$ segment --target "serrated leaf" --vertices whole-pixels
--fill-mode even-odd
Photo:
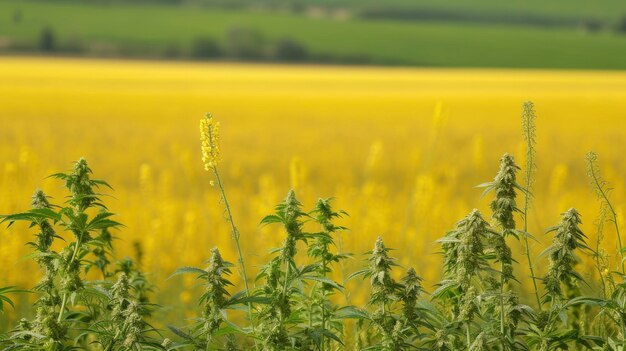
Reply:
[[[362,309],[358,308],[354,306],[346,306],[341,308],[334,312],[333,317],[337,319],[359,319],[370,320],[371,318],[368,312]]]
[[[273,223],[282,223],[282,219],[278,216],[274,215],[268,215],[262,219],[260,223],[261,225],[265,225]]]
[[[189,267],[182,267],[177,269],[168,279],[178,275],[192,273],[203,275],[207,273],[205,270],[198,268],[194,267],[191,267],[187,266]]]

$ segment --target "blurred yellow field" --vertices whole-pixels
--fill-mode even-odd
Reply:
[[[381,68],[179,63],[1,57],[0,70],[0,213],[13,213],[29,208],[30,196],[37,187],[59,197],[59,183],[43,176],[71,168],[71,162],[85,155],[98,178],[107,180],[115,189],[107,204],[125,226],[118,234],[118,257],[134,254],[134,243],[140,243],[144,254],[143,267],[160,287],[157,302],[188,303],[193,297],[178,284],[163,282],[179,266],[203,264],[213,246],[218,245],[227,259],[235,262],[236,256],[217,191],[208,184],[212,176],[203,170],[198,137],[198,120],[209,110],[221,121],[222,175],[252,273],[267,254],[267,249],[282,241],[282,234],[273,227],[262,228],[257,224],[292,187],[307,209],[320,197],[336,197],[335,205],[351,214],[342,223],[350,229],[340,239],[342,250],[357,254],[351,265],[362,265],[360,254],[369,249],[380,234],[404,264],[414,266],[430,290],[441,273],[435,241],[473,208],[486,209],[489,203],[474,186],[494,178],[502,153],[509,152],[523,165],[524,157],[520,118],[522,101],[533,100],[537,110],[537,177],[531,231],[544,245],[552,239],[542,236],[545,228],[559,222],[559,214],[575,205],[583,216],[584,228],[592,240],[599,206],[586,178],[585,152],[593,150],[599,154],[602,172],[614,188],[614,201],[619,218],[623,219],[625,198],[623,153],[626,134],[626,72],[612,72]],[[0,229],[0,285],[34,285],[37,267],[21,258],[29,252],[25,225]],[[604,245],[614,253],[615,237],[608,227]],[[184,286],[193,286],[193,280],[184,280]]]

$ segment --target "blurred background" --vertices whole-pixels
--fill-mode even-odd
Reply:
[[[87,157],[96,178],[105,179],[115,188],[104,201],[126,227],[116,233],[116,258],[133,257],[156,285],[153,300],[170,308],[159,311],[159,322],[176,322],[196,314],[194,280],[168,277],[179,266],[202,266],[213,246],[219,245],[226,259],[235,261],[235,251],[217,192],[201,164],[198,121],[209,110],[221,122],[223,162],[220,167],[252,275],[284,237],[279,227],[257,225],[293,187],[307,210],[320,197],[335,197],[335,206],[351,214],[340,222],[349,228],[338,241],[341,250],[355,253],[355,258],[337,272],[339,282],[364,264],[361,257],[381,234],[403,266],[414,266],[431,292],[441,273],[435,241],[475,207],[489,219],[489,201],[475,185],[494,179],[501,155],[508,151],[522,166],[526,159],[521,132],[522,102],[534,100],[537,113],[537,178],[530,230],[539,241],[532,249],[537,256],[551,241],[544,229],[559,222],[559,214],[573,206],[581,212],[589,240],[596,239],[599,207],[587,178],[584,154],[591,149],[599,153],[601,170],[611,186],[619,224],[624,232],[626,166],[623,161],[626,127],[626,2],[619,0],[508,0],[423,0],[143,1],[1,0],[0,5],[0,214],[28,210],[34,189],[42,188],[58,203],[65,200],[61,184],[45,176],[70,169],[79,156]],[[23,225],[0,228],[0,286],[33,287],[40,272],[24,256],[31,252],[25,244],[34,234]],[[363,302],[359,281],[352,280],[346,298],[355,303]],[[607,225],[602,242],[608,252],[615,253],[616,238]],[[17,313],[9,312],[0,324],[31,312],[19,302]],[[537,257],[537,267],[546,267],[546,257]],[[510,243],[517,255],[522,244]],[[523,263],[515,269],[528,272]]]
[[[572,68],[619,69],[626,67],[626,4],[620,0],[591,1],[587,0],[513,0],[509,1],[487,0],[466,1],[452,0],[199,0],[49,0],[45,1],[3,0],[0,4],[0,52],[74,56],[246,61],[429,66]]]

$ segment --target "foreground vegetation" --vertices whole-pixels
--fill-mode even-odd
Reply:
[[[264,5],[244,1],[240,5],[228,1],[219,6],[201,6],[192,2],[173,7],[161,3],[95,2],[57,1],[52,2],[7,0],[0,3],[0,12],[5,16],[0,22],[0,53],[40,53],[56,55],[78,55],[102,57],[141,57],[210,60],[279,61],[425,66],[624,69],[626,30],[620,18],[626,11],[622,1],[608,1],[589,4],[563,1],[549,6],[533,0],[533,6],[520,2],[501,2],[486,0],[468,5],[463,2],[413,2],[399,1],[382,7],[350,1],[339,3],[271,3]]]
[[[169,277],[179,266],[201,266],[211,247],[218,246],[223,256],[234,262],[237,255],[222,208],[217,205],[219,194],[206,181],[206,174],[198,163],[197,114],[208,106],[224,117],[222,176],[239,229],[247,238],[240,243],[250,277],[269,259],[267,249],[281,245],[282,234],[279,226],[258,226],[259,219],[270,213],[292,187],[307,209],[320,197],[335,197],[334,206],[351,214],[339,222],[350,230],[337,240],[341,250],[354,253],[334,278],[346,287],[348,303],[361,306],[367,301],[367,281],[346,278],[362,267],[361,256],[381,234],[389,247],[402,248],[393,252],[402,266],[414,266],[429,292],[442,279],[441,258],[436,240],[474,207],[489,217],[489,197],[479,198],[481,191],[474,186],[494,177],[500,156],[507,151],[522,165],[525,150],[519,138],[519,101],[533,97],[541,108],[538,120],[536,205],[528,227],[540,243],[530,242],[538,267],[547,267],[548,258],[539,254],[550,244],[552,236],[536,234],[559,220],[558,214],[574,204],[585,220],[580,228],[595,242],[594,219],[598,210],[586,176],[583,150],[596,150],[602,157],[602,171],[615,189],[615,195],[626,193],[621,177],[626,171],[620,148],[626,126],[621,110],[626,110],[626,74],[619,72],[577,72],[486,70],[437,70],[263,65],[205,64],[104,60],[9,58],[0,58],[0,91],[5,98],[0,107],[0,141],[0,213],[16,213],[28,208],[34,187],[41,188],[59,204],[66,195],[55,179],[42,177],[69,168],[69,161],[84,155],[98,176],[113,185],[116,191],[103,199],[125,227],[116,244],[116,258],[131,257],[154,284],[153,300],[171,308],[154,310],[155,324],[162,329],[195,316],[195,301],[201,295],[192,276]],[[22,259],[33,251],[24,244],[33,234],[23,222],[1,230],[0,286],[35,287],[39,269],[34,261]],[[8,330],[22,317],[34,318],[33,294],[17,294],[15,311],[9,307],[0,319],[0,329]],[[583,255],[578,269],[588,281],[598,280],[591,257]],[[607,225],[601,247],[611,251],[618,245],[613,227]],[[527,262],[518,259],[513,268],[521,278],[530,275]],[[616,195],[614,207],[620,219],[625,215],[624,198]],[[513,241],[510,245],[516,258],[523,257],[524,244]],[[230,276],[236,290],[244,289],[239,274]],[[525,278],[519,289],[532,294],[532,282]],[[61,250],[63,242],[55,241],[54,250]],[[583,293],[593,293],[592,288],[582,285]]]
[[[415,269],[399,265],[380,236],[367,254],[365,268],[352,272],[347,279],[365,279],[370,285],[367,302],[360,306],[349,303],[344,283],[335,278],[350,254],[338,251],[337,243],[345,228],[337,224],[346,213],[335,209],[331,199],[319,199],[310,211],[304,211],[293,190],[260,224],[282,226],[282,242],[256,276],[256,287],[250,286],[240,242],[246,239],[237,228],[219,171],[221,159],[219,125],[210,114],[200,121],[202,159],[205,170],[213,173],[211,183],[219,192],[232,239],[237,249],[236,265],[230,263],[214,248],[206,268],[182,267],[173,275],[194,274],[204,291],[199,300],[200,312],[189,326],[167,326],[174,336],[171,340],[150,324],[152,311],[163,306],[154,305],[148,296],[154,288],[135,263],[128,259],[113,264],[113,229],[120,226],[102,201],[101,187],[109,187],[105,181],[92,179],[92,172],[84,158],[76,162],[72,172],[52,175],[64,182],[68,195],[64,204],[53,204],[41,190],[34,192],[31,211],[3,216],[5,224],[24,220],[35,232],[33,260],[38,264],[44,276],[35,288],[37,313],[33,320],[23,319],[0,340],[5,349],[60,350],[70,349],[123,350],[145,349],[236,350],[246,346],[261,350],[403,350],[427,348],[438,350],[556,350],[575,349],[622,350],[626,345],[626,293],[624,255],[616,210],[610,199],[611,188],[601,175],[596,154],[590,152],[586,158],[589,181],[599,200],[600,215],[596,222],[596,241],[591,243],[581,229],[581,214],[573,207],[562,213],[560,222],[547,230],[554,238],[542,255],[548,256],[550,266],[540,271],[530,249],[535,236],[527,230],[533,195],[536,153],[535,112],[532,102],[523,105],[522,122],[525,150],[523,170],[508,153],[502,156],[495,180],[480,185],[490,197],[490,222],[475,208],[438,241],[443,256],[442,279],[429,295]],[[615,252],[602,249],[605,223],[614,226],[618,246]],[[591,257],[598,279],[586,281],[578,267],[583,255]],[[526,259],[532,275],[527,278],[515,272],[514,261]],[[244,290],[236,293],[230,280],[234,266],[243,280]],[[14,304],[7,294],[21,292],[12,287],[0,289],[0,302]],[[524,257],[515,258],[510,245],[517,240],[525,247]],[[523,295],[519,286],[530,279],[533,293]],[[590,296],[582,293],[583,284],[594,287],[596,293]],[[59,250],[53,249],[53,241],[63,241]],[[395,278],[399,270],[405,271],[399,279]],[[519,171],[525,176],[518,181]]]

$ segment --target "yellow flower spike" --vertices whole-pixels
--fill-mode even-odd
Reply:
[[[215,122],[211,114],[207,113],[200,121],[200,134],[202,158],[204,164],[205,170],[209,171],[218,164],[220,160],[219,143],[219,122]]]

